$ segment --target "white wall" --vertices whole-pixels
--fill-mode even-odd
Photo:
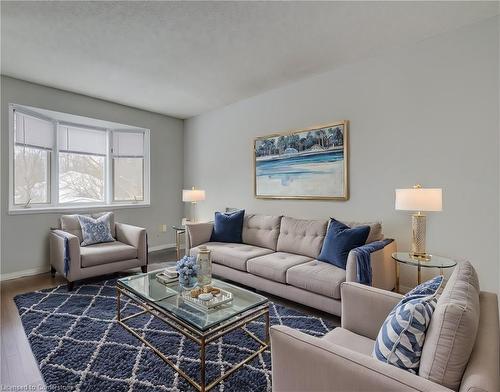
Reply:
[[[180,197],[182,186],[183,140],[183,121],[169,117],[113,103],[2,76],[1,81],[1,249],[1,273],[10,275],[25,271],[45,271],[49,269],[48,238],[49,227],[57,226],[60,214],[56,213],[17,215],[8,215],[8,103],[15,103],[121,123],[150,129],[151,153],[151,206],[131,209],[115,210],[117,221],[141,226],[147,228],[150,247],[175,243],[171,225],[180,223],[183,207]],[[160,233],[159,224],[168,224],[167,233]]]
[[[399,250],[407,250],[409,245],[410,216],[394,209],[394,189],[420,183],[429,187],[442,187],[444,192],[444,212],[428,214],[428,250],[440,255],[471,260],[478,270],[482,288],[497,292],[499,272],[499,148],[498,115],[499,106],[498,83],[499,60],[498,51],[498,19],[494,18],[419,43],[407,48],[396,50],[289,85],[185,121],[184,186],[194,185],[207,190],[207,200],[198,204],[200,217],[211,218],[214,211],[228,206],[272,214],[286,214],[298,217],[325,218],[329,216],[351,220],[382,220],[386,236],[397,238]],[[256,136],[344,119],[350,120],[350,200],[346,202],[332,201],[302,201],[256,200],[253,194],[252,141]],[[415,270],[403,270],[405,284],[410,285],[415,277]]]

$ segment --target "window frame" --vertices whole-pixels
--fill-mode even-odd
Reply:
[[[58,120],[33,111],[21,105],[10,103],[9,110],[9,214],[22,214],[52,212],[70,212],[103,209],[136,208],[150,206],[150,130],[145,128],[133,127],[126,129],[122,127],[108,128]],[[59,126],[71,126],[85,129],[98,130],[106,133],[106,151],[104,163],[104,202],[62,203],[59,200]],[[49,183],[48,190],[48,203],[32,203],[27,207],[22,204],[15,204],[15,188],[14,175],[15,171],[14,152],[15,143],[14,138],[14,121],[15,111],[53,123],[54,136],[52,148],[49,153],[48,176]],[[131,201],[114,201],[113,155],[112,148],[112,131],[122,132],[143,133],[144,137],[143,154],[143,200]],[[94,120],[90,118],[85,119]]]

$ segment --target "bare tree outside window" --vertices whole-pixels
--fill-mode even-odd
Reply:
[[[141,201],[144,199],[143,188],[143,158],[114,158],[114,201]]]
[[[59,152],[59,202],[64,203],[99,202],[104,201],[104,179],[105,157],[92,155]]]
[[[14,149],[14,200],[15,204],[48,203],[49,185],[49,173],[50,151],[38,148],[16,145]]]

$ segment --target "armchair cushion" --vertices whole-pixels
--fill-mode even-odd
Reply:
[[[347,348],[351,350],[365,355],[370,356],[372,352],[374,347],[375,341],[366,337],[359,335],[340,327],[335,328],[322,337],[322,339],[330,343]]]
[[[454,390],[458,390],[471,353],[475,344],[480,315],[479,286],[476,272],[469,262],[465,261],[457,265],[444,290],[439,299],[429,327],[422,355],[422,361],[418,375]]]
[[[102,243],[87,246],[80,249],[81,259],[81,264],[82,268],[105,264],[125,260],[134,259],[138,257],[138,250],[134,247],[115,240],[114,242]]]

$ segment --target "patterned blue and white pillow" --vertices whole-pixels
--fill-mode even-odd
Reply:
[[[426,297],[418,296],[404,297],[390,313],[384,322],[378,334],[373,351],[372,356],[385,363],[387,363],[408,371],[414,374],[418,373],[421,355],[424,343],[426,331],[430,323],[432,314],[436,305],[436,299],[434,294]]]
[[[111,234],[111,230],[110,221],[111,213],[106,213],[96,219],[88,216],[81,215],[77,215],[81,228],[83,237],[83,241],[81,242],[81,246],[85,246],[98,243],[110,242],[115,241]]]
[[[439,275],[417,286],[407,293],[406,292],[405,297],[427,296],[436,294],[440,288],[443,282],[444,277],[443,275]]]

